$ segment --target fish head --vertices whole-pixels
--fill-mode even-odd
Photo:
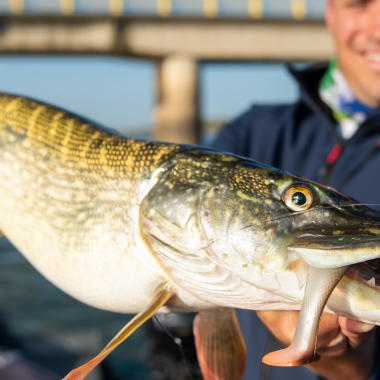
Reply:
[[[296,288],[289,282],[280,281],[276,284],[279,272],[288,272],[297,261],[303,262],[305,280],[300,317],[292,343],[288,348],[267,355],[262,359],[267,364],[284,366],[303,365],[318,359],[318,355],[315,351],[319,318],[331,294],[344,275],[348,270],[351,278],[345,279],[332,299],[328,309],[338,314],[369,322],[379,323],[379,290],[376,286],[376,280],[371,283],[367,281],[371,275],[370,268],[377,273],[379,266],[378,260],[380,253],[380,214],[349,197],[331,188],[282,172],[263,167],[252,166],[248,165],[238,166],[229,181],[229,187],[224,197],[223,209],[209,208],[214,215],[219,215],[220,209],[229,210],[223,222],[225,234],[224,246],[228,247],[229,241],[234,241],[235,251],[240,253],[240,257],[248,257],[247,270],[239,270],[238,262],[232,260],[234,271],[247,282],[285,296],[297,298]],[[216,206],[215,200],[210,199],[210,203]],[[223,243],[218,248],[223,250]],[[360,282],[367,282],[369,287]],[[217,223],[217,217],[212,220]]]
[[[230,177],[211,188],[204,197],[201,212],[202,224],[208,235],[213,241],[224,240],[218,247],[231,247],[237,253],[251,261],[264,260],[276,261],[275,257],[287,257],[287,261],[300,257],[309,265],[320,268],[334,268],[380,258],[380,212],[361,204],[352,198],[333,189],[303,178],[293,176],[285,172],[253,163],[247,160],[236,164],[229,173]]]
[[[252,270],[264,273],[270,273],[283,270],[292,262],[300,258],[313,267],[322,268],[335,268],[380,258],[380,213],[333,189],[260,163],[237,156],[212,153],[194,149],[181,156],[177,156],[175,162],[161,177],[142,203],[143,218],[149,225],[146,231],[180,252],[207,250],[210,256],[245,278],[253,276]]]
[[[380,213],[333,189],[301,178],[288,178],[288,184],[284,189],[280,188],[282,200],[291,213],[294,222],[290,229],[287,244],[287,250],[301,256],[305,262],[314,267],[321,268],[336,268],[376,259],[380,257]]]

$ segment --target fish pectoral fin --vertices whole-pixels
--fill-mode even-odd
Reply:
[[[194,320],[193,327],[197,355],[200,367],[205,380],[240,380],[244,374],[247,352],[244,340],[240,328],[238,319],[234,309],[224,308],[211,311],[202,311],[198,313]]]
[[[296,329],[291,345],[287,348],[269,353],[263,357],[262,361],[266,364],[276,366],[297,366],[304,365],[319,359],[316,349],[316,344],[318,328],[321,314],[331,293],[348,268],[346,267],[322,269],[308,266],[307,277],[304,297],[300,314]]]
[[[99,354],[83,365],[71,371],[63,380],[82,380],[103,360],[119,345],[127,338],[138,328],[155,314],[170,298],[173,294],[171,287],[165,283],[157,287],[155,296],[150,305],[144,310],[131,319],[113,338]]]

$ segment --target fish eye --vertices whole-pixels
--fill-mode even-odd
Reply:
[[[314,198],[312,190],[308,187],[303,185],[291,185],[284,193],[283,199],[285,204],[290,210],[295,211],[303,211],[309,209],[313,203]]]

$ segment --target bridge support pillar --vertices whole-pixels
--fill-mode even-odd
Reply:
[[[157,102],[155,116],[156,120],[155,125],[154,138],[163,141],[182,143],[198,143],[200,135],[199,101],[198,86],[198,72],[199,66],[197,61],[190,56],[182,55],[172,55],[163,59],[158,65],[157,82]]]

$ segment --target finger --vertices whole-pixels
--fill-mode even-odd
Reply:
[[[317,348],[331,346],[330,343],[336,340],[340,332],[340,327],[338,321],[338,316],[326,312],[322,314],[320,321],[318,333]]]
[[[344,336],[342,332],[339,332],[335,337],[334,339],[330,340],[327,344],[323,345],[318,345],[317,343],[317,351],[321,356],[325,357],[329,357],[340,356],[346,353],[348,349],[349,345],[348,344],[348,337]]]
[[[372,330],[375,326],[375,325],[363,322],[358,321],[351,319],[343,317],[339,317],[339,323],[342,329],[343,329],[348,332],[346,333],[353,334],[359,334],[366,333]]]
[[[327,356],[337,356],[341,355],[346,351],[348,347],[347,338],[342,334],[338,320],[338,316],[328,313],[323,313],[321,318],[320,323],[318,334],[317,345],[317,351],[320,355]]]
[[[299,311],[257,311],[256,313],[261,321],[283,346],[287,346],[291,343],[297,324],[299,316]]]
[[[348,339],[349,345],[354,349],[356,348],[369,338],[374,332],[374,325],[358,321],[343,317],[339,317],[338,320],[342,332]]]
[[[288,345],[291,343],[298,321],[299,315],[299,311],[256,311],[257,315],[263,323],[280,342],[282,345]],[[321,319],[318,334],[317,346],[320,348],[327,346],[329,342],[335,339],[340,332],[340,327],[338,323],[337,316],[329,313],[323,313]]]

